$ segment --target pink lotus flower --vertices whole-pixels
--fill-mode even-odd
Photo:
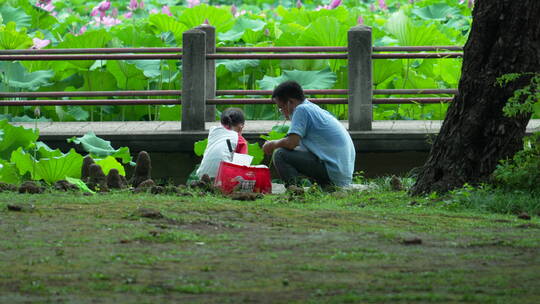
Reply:
[[[172,14],[169,7],[166,5],[165,4],[162,8],[161,12],[164,14],[165,14],[172,17]]]
[[[107,10],[109,9],[111,5],[110,0],[107,0],[103,1],[95,7],[93,9],[90,15],[93,16],[97,16],[99,13],[100,18],[101,18],[105,17],[106,13]]]
[[[210,25],[209,20],[208,19],[204,19],[206,20],[202,23],[205,25]]]
[[[121,20],[108,16],[104,16],[106,17],[94,17],[94,19],[92,23],[94,23],[99,26],[100,25],[107,26],[105,27],[110,27],[118,24],[121,23]]]
[[[126,13],[122,16],[127,19],[133,18],[132,17],[133,13],[130,11]],[[157,14],[157,10],[153,9],[156,11],[155,14],[156,12]],[[152,14],[152,11],[149,13]]]
[[[150,10],[149,13],[150,14],[157,14],[160,12],[156,9],[154,8]]]
[[[130,0],[130,2],[128,8],[128,9],[132,11],[137,9],[137,8],[139,5],[137,0]]]
[[[231,7],[230,11],[231,9],[231,14],[234,16],[236,16],[237,12],[237,8],[233,3]]]
[[[386,3],[385,4],[385,0],[378,0],[378,4],[380,9],[383,10],[388,10],[388,7]]]
[[[196,6],[200,4],[200,0],[187,0],[187,4],[188,8],[190,8]]]
[[[47,46],[51,43],[51,40],[45,39],[33,38],[33,44],[31,48],[32,49],[41,49]]]
[[[144,7],[144,1],[142,0],[138,3],[140,4],[138,5],[140,9],[143,9]]]
[[[330,4],[329,4],[327,8],[330,9],[334,9],[338,7],[341,3],[343,1],[339,0],[332,0]]]
[[[111,3],[110,0],[104,0],[106,1],[102,1],[98,6],[98,9],[103,12],[105,12],[111,7]]]
[[[84,27],[83,25],[79,31],[78,35],[80,35],[84,34],[87,30],[87,26],[85,24]]]
[[[37,0],[36,4],[35,4],[36,6],[41,8],[49,12],[53,11],[55,7],[52,3],[52,0]]]
[[[358,25],[362,25],[364,24],[364,20],[362,16],[359,16],[357,19],[357,23]]]
[[[296,5],[296,6],[299,10],[302,6],[302,4],[301,0],[297,0]]]

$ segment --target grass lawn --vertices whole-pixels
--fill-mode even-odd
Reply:
[[[92,196],[58,192],[35,195],[0,192],[0,303],[237,303],[241,302],[272,303],[455,302],[488,303],[540,303],[540,219],[535,213],[530,220],[519,219],[515,214],[498,214],[480,210],[460,208],[446,197],[411,198],[403,191],[395,192],[380,188],[364,192],[323,194],[318,191],[295,197],[289,194],[269,195],[255,201],[237,201],[218,196],[194,192],[194,196],[159,195],[122,193],[97,194]],[[22,205],[23,211],[8,210],[7,205]]]

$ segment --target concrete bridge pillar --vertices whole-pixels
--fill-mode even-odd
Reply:
[[[181,127],[182,131],[200,131],[205,129],[206,79],[206,35],[204,31],[197,29],[192,29],[183,33],[183,49],[182,64],[183,68],[182,93],[182,114]]]
[[[214,99],[216,96],[216,87],[215,64],[215,60],[211,59],[206,60],[206,99]],[[206,54],[212,54],[216,52],[216,32],[215,27],[210,25],[204,24],[195,28],[201,30],[206,33]],[[206,105],[205,116],[205,121],[210,122],[216,121],[216,105]]]
[[[361,25],[351,28],[348,32],[348,91],[349,131],[367,131],[372,130],[372,88],[373,84],[372,77],[372,33],[370,27]]]

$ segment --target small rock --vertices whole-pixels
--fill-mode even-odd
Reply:
[[[291,194],[297,196],[303,196],[305,192],[303,187],[300,187],[295,185],[291,185],[287,187],[287,191]]]
[[[125,177],[122,176],[117,169],[114,168],[110,170],[108,175],[107,176],[107,186],[111,189],[124,189],[128,187]]]
[[[135,213],[136,216],[142,217],[155,219],[159,219],[164,217],[159,210],[152,209],[148,208],[138,208]]]
[[[401,240],[402,244],[407,245],[418,245],[422,244],[422,239],[421,239],[417,237],[413,237],[409,238],[405,238]]]
[[[102,168],[97,164],[90,164],[89,168],[88,187],[93,190],[95,191],[102,192],[108,192],[109,190],[107,183],[107,178],[102,170]]]
[[[10,211],[22,212],[26,212],[33,211],[35,208],[36,207],[32,204],[27,204],[21,203],[23,204],[9,204],[7,205],[7,209]]]
[[[416,201],[411,201],[409,204],[409,206],[413,206],[418,204],[418,202]]]
[[[32,181],[25,181],[27,182],[23,182],[19,188],[19,193],[23,193],[38,194],[43,193],[44,189],[44,188],[41,187],[36,183]]]
[[[391,189],[395,191],[400,191],[404,189],[404,188],[401,181],[397,176],[393,175],[390,181]]]
[[[147,192],[147,191],[151,190],[151,188],[156,186],[155,182],[151,179],[149,179],[139,183],[139,185],[132,191],[135,193]]]
[[[179,193],[179,188],[173,185],[168,185],[164,187],[164,193],[167,194],[175,194]]]
[[[86,156],[83,160],[83,164],[81,170],[81,181],[82,179],[85,183],[86,182],[89,180],[90,174],[90,165],[95,164],[95,163],[92,157],[88,156]]]
[[[147,180],[151,179],[151,168],[152,170],[151,162],[149,154],[145,151],[141,151],[138,155],[136,162],[136,166],[134,171],[134,175],[131,177],[130,183],[133,187],[138,188],[139,184]]]
[[[150,192],[153,194],[161,194],[165,193],[165,191],[164,187],[160,186],[153,186],[152,188],[151,186]]]
[[[63,191],[76,191],[80,189],[75,185],[70,183],[66,180],[60,180],[55,182],[54,187],[56,190]]]
[[[2,182],[0,182],[0,192],[9,191],[17,191],[18,189],[19,188],[15,185]]]
[[[263,195],[259,193],[243,192],[234,192],[229,195],[229,196],[232,200],[249,201],[253,201],[255,200],[263,197]]]
[[[531,218],[531,217],[528,213],[524,212],[520,213],[517,217],[520,219],[526,220],[530,220]]]

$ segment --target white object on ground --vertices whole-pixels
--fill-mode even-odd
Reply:
[[[239,165],[249,166],[251,164],[253,157],[253,156],[246,154],[234,153],[232,159],[232,163]]]
[[[370,188],[369,185],[361,184],[351,184],[349,185],[341,188],[344,190],[349,191],[364,191],[369,189]]]
[[[286,192],[286,189],[284,185],[282,184],[276,183],[272,183],[272,194],[282,194]]]

